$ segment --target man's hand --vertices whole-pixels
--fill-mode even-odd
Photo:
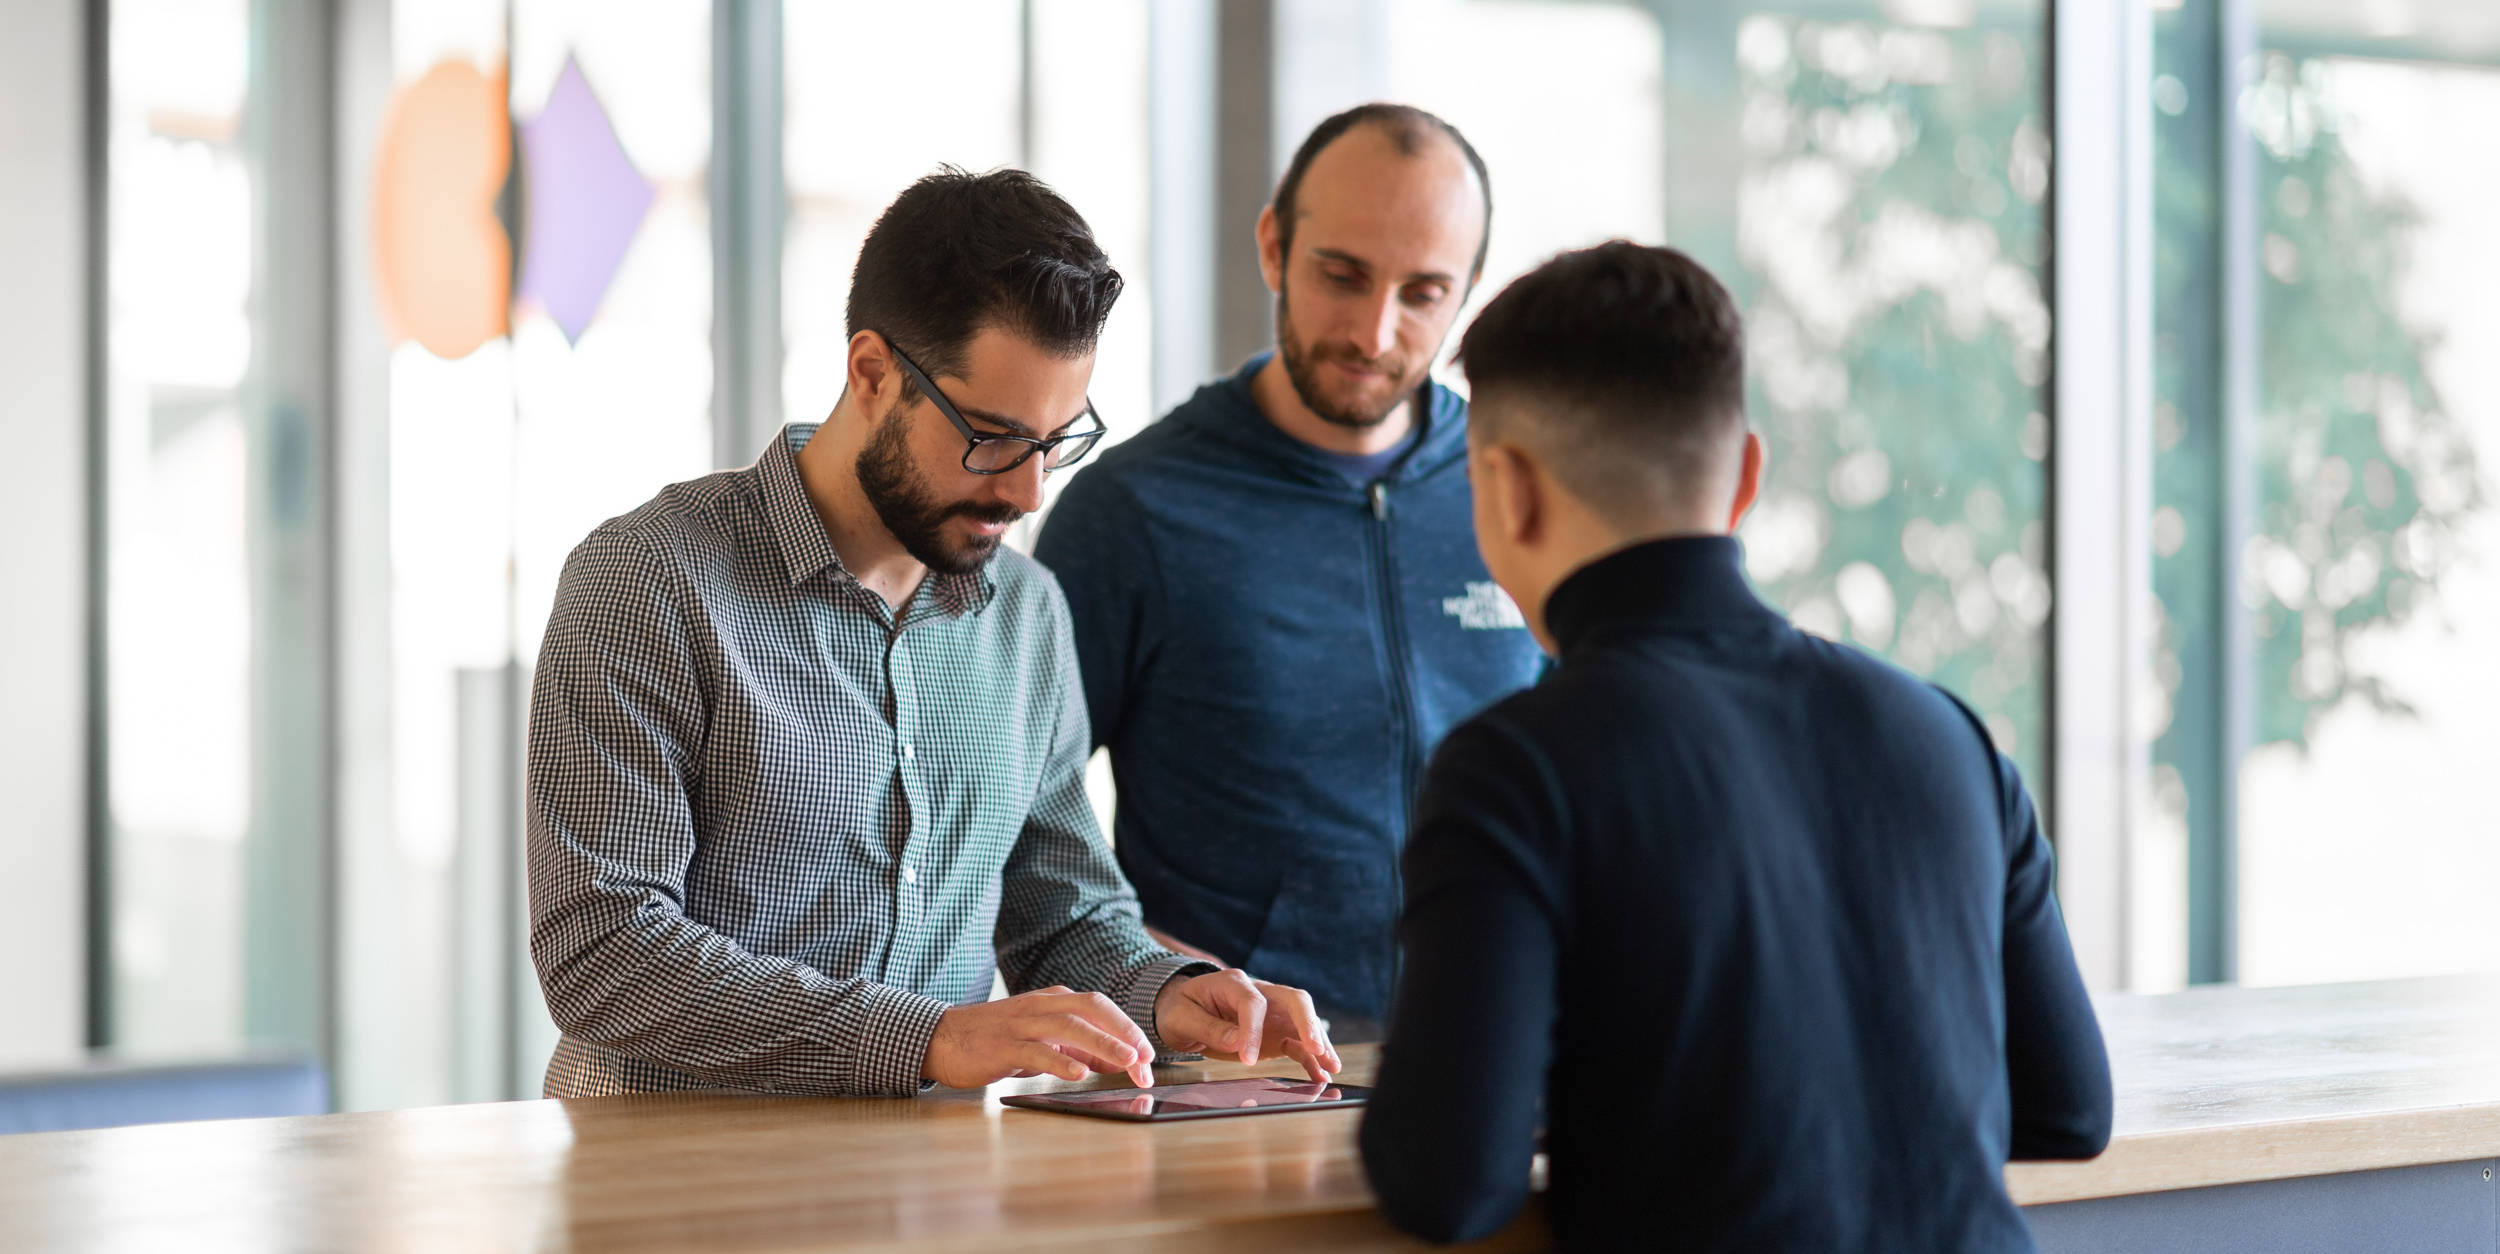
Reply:
[[[959,1088],[976,1088],[1007,1077],[1047,1075],[1074,1082],[1093,1072],[1124,1073],[1138,1086],[1151,1086],[1153,1052],[1143,1032],[1110,1000],[1098,993],[1079,993],[1057,986],[1002,999],[953,1007],[942,1015],[924,1057],[922,1076],[939,1084]]]
[[[1307,993],[1299,989],[1256,980],[1237,968],[1169,982],[1156,999],[1157,1032],[1167,1048],[1255,1064],[1264,1054],[1283,1052],[1302,1064],[1312,1081],[1323,1081],[1343,1068]]]

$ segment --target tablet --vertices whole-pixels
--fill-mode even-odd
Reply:
[[[1007,1106],[1138,1122],[1152,1122],[1349,1107],[1364,1104],[1371,1090],[1364,1086],[1256,1077],[1165,1085],[1152,1088],[1113,1088],[1083,1091],[1009,1095],[1000,1099]]]

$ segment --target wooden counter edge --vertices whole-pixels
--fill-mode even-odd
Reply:
[[[1171,1218],[1112,1221],[1061,1231],[1023,1234],[1003,1239],[994,1234],[930,1247],[965,1251],[1007,1248],[1029,1251],[1085,1251],[1091,1254],[1183,1248],[1215,1254],[1234,1251],[1329,1250],[1349,1254],[1398,1254],[1427,1248],[1449,1250],[1456,1254],[1533,1254],[1553,1247],[1541,1196],[1531,1198],[1518,1215],[1489,1237],[1453,1246],[1431,1246],[1399,1232],[1373,1207],[1319,1209],[1288,1215],[1235,1216],[1221,1219]]]
[[[2476,1104],[2119,1135],[2102,1156],[2083,1162],[2011,1163],[2005,1172],[2009,1192],[2019,1205],[2037,1205],[2254,1182],[2500,1157],[2500,1103]]]

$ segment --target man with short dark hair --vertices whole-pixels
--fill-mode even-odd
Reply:
[[[714,1087],[826,1094],[909,1094],[935,1083],[969,1088],[1012,1075],[1124,1072],[1144,1085],[1157,1050],[1291,1055],[1318,1080],[1339,1065],[1306,995],[1155,946],[1095,824],[1081,778],[1090,743],[1063,597],[1046,571],[998,544],[1009,523],[1040,506],[1043,473],[1080,460],[1103,430],[1086,398],[1096,340],[1122,282],[1075,211],[1028,174],[947,170],[912,185],[886,210],[863,243],[850,291],[846,388],[825,424],[788,427],[750,468],[676,485],[592,533],[565,565],[533,686],[527,766],[532,955],[561,1038],[547,1072],[551,1097]],[[985,1002],[997,966],[1016,995]]]
[[[1118,788],[1115,845],[1152,925],[1169,942],[1304,988],[1350,1028],[1383,1013],[1393,978],[1397,851],[1426,754],[1450,725],[1534,679],[1541,662],[1514,609],[1487,577],[1467,535],[1466,404],[1428,372],[1483,265],[1492,205],[1483,162],[1453,126],[1418,108],[1374,103],[1328,118],[1300,145],[1257,224],[1262,272],[1274,294],[1277,343],[1078,475],[1052,511],[1035,551],[1068,589],[1096,741],[1107,747]]]
[[[1405,969],[1360,1143],[1387,1216],[1406,1230],[1444,1241],[1492,1232],[1522,1204],[1543,1121],[1552,1229],[1561,1248],[1747,1251],[2020,1251],[2032,1241],[2001,1180],[2007,1158],[2090,1157],[2107,1143],[2112,1110],[2107,1058],[2053,897],[2051,857],[2021,780],[1956,698],[1868,655],[1800,633],[1750,591],[1731,530],[1755,496],[1764,456],[1745,420],[1740,318],[1724,287],[1684,254],[1618,242],[1558,257],[1495,297],[1465,335],[1459,357],[1471,383],[1475,530],[1489,568],[1560,663],[1554,675],[1455,730],[1435,755],[1406,854]]]

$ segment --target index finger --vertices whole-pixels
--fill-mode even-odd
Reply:
[[[1258,987],[1266,995],[1269,1014],[1283,1018],[1289,1030],[1287,1035],[1305,1047],[1314,1061],[1325,1065],[1330,1074],[1342,1069],[1342,1064],[1327,1036],[1325,1022],[1318,1014],[1308,993],[1300,989],[1261,982]],[[1314,1074],[1313,1080],[1324,1078]]]
[[[1155,1053],[1144,1032],[1108,998],[1099,993],[1063,993],[1050,998],[1050,1010],[1076,1015],[1130,1046],[1142,1060],[1150,1060]]]
[[[1234,1052],[1241,1062],[1254,1065],[1262,1057],[1265,1023],[1269,1010],[1263,984],[1234,970],[1219,974],[1236,977],[1215,982],[1213,1000],[1219,1003],[1221,1015],[1240,1031],[1239,1043]]]

